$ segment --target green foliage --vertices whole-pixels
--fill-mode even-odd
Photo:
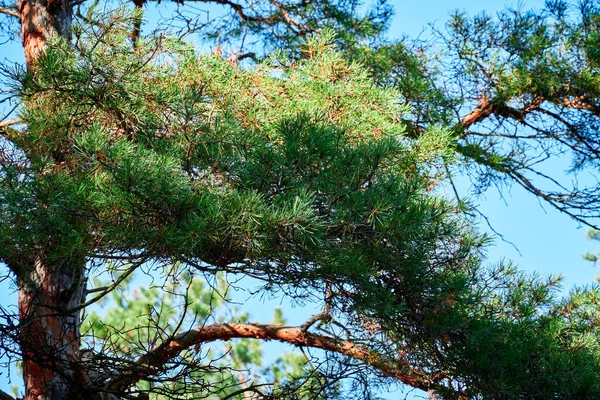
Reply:
[[[23,116],[28,122],[28,132],[11,138],[30,159],[29,171],[38,175],[17,185],[34,193],[37,202],[53,204],[41,208],[63,222],[62,237],[69,229],[80,245],[64,244],[71,251],[82,248],[92,231],[102,228],[105,246],[116,248],[142,247],[155,254],[205,254],[209,263],[220,264],[222,240],[228,242],[230,262],[250,259],[286,257],[287,243],[310,248],[328,242],[326,229],[332,230],[353,212],[333,217],[332,207],[344,213],[348,201],[365,215],[381,214],[381,210],[371,210],[374,196],[381,203],[380,192],[388,192],[387,198],[402,199],[396,208],[413,208],[412,203],[419,203],[425,192],[420,186],[432,178],[435,163],[424,164],[419,161],[436,160],[446,153],[448,137],[441,131],[432,131],[430,139],[418,145],[404,138],[393,91],[374,88],[358,65],[346,66],[338,55],[321,42],[310,43],[308,52],[316,55],[285,71],[285,75],[276,78],[267,66],[256,72],[244,72],[213,57],[197,57],[188,47],[164,39],[148,44],[132,57],[123,32],[114,28],[76,52],[58,42],[39,63],[37,73],[23,76],[22,96],[29,104]],[[55,228],[58,222],[32,216],[31,231],[47,234],[39,223]],[[2,256],[9,258],[10,249],[28,245],[17,242],[19,234],[5,234],[15,240],[6,246]],[[82,223],[68,223],[67,213]],[[51,108],[52,119],[45,114]]]
[[[446,88],[447,103],[460,115],[484,109],[489,113],[467,123],[463,120],[454,121],[461,144],[456,149],[468,160],[464,168],[481,177],[479,191],[494,183],[515,182],[553,207],[592,227],[596,224],[599,187],[596,182],[585,177],[587,173],[596,174],[599,153],[597,100],[600,93],[597,53],[598,36],[596,27],[599,11],[597,1],[570,2],[549,0],[541,10],[526,10],[523,6],[503,11],[494,16],[484,13],[472,17],[457,11],[447,25],[447,32],[439,34],[445,45],[444,59],[448,61],[447,68],[438,75],[442,81],[454,83],[439,88]],[[563,180],[548,170],[568,157],[572,163],[563,167],[569,178]]]
[[[454,149],[463,162],[450,171],[471,177],[473,194],[480,195],[493,185],[502,190],[508,185],[516,184],[552,207],[589,226],[597,228],[600,187],[588,174],[597,175],[600,141],[597,134],[600,111],[597,105],[600,92],[598,78],[598,25],[600,10],[595,0],[573,1],[548,1],[540,10],[526,10],[526,4],[491,15],[485,12],[471,17],[464,12],[455,12],[444,28],[433,28],[433,40],[412,40],[405,38],[395,41],[381,37],[368,41],[340,41],[340,50],[346,59],[361,62],[378,85],[396,88],[403,102],[411,106],[410,112],[403,115],[409,137],[417,138],[432,126],[441,125],[451,132],[456,142]],[[564,161],[565,179],[552,172],[558,164]]]
[[[18,259],[44,249],[56,263],[73,259],[122,258],[170,265],[164,285],[137,289],[132,299],[114,291],[114,310],[91,312],[83,329],[90,347],[100,349],[106,360],[121,361],[121,367],[162,339],[194,321],[221,320],[217,308],[226,304],[225,283],[220,280],[210,289],[198,278],[221,273],[250,276],[262,282],[264,293],[280,291],[299,300],[328,300],[331,316],[318,327],[328,334],[368,346],[373,355],[421,371],[439,395],[451,398],[459,391],[473,398],[598,398],[600,361],[596,328],[585,321],[597,310],[595,290],[575,293],[563,303],[555,299],[560,278],[541,279],[523,275],[507,262],[488,268],[481,263],[489,239],[477,233],[454,203],[435,190],[458,147],[456,131],[431,124],[414,136],[402,119],[414,110],[398,104],[399,92],[375,84],[364,66],[346,62],[330,43],[331,37],[309,39],[298,61],[271,59],[249,71],[216,57],[198,55],[188,44],[164,37],[140,40],[132,53],[127,35],[133,18],[122,11],[110,20],[75,28],[76,44],[55,40],[31,71],[14,74],[24,106],[21,114],[27,128],[11,132],[10,139],[21,162],[8,165],[0,175],[0,259],[27,269]],[[189,349],[137,388],[166,396],[191,391],[205,397],[227,396],[243,385],[234,372],[256,366],[275,384],[272,394],[283,398],[330,398],[343,395],[343,385],[331,384],[347,374],[363,377],[372,370],[339,356],[327,358],[327,375],[294,356],[285,356],[268,367],[261,365],[261,347],[247,339],[206,355]],[[465,145],[476,159],[511,167],[505,157]]]

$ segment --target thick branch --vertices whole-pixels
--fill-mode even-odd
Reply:
[[[521,121],[530,113],[538,109],[545,99],[542,97],[537,97],[534,99],[521,109],[514,108],[509,106],[503,102],[496,102],[485,97],[481,98],[478,106],[464,117],[463,117],[458,125],[464,132],[473,125],[484,120],[493,114],[503,117]]]
[[[464,130],[468,129],[472,125],[485,119],[490,116],[494,112],[494,108],[492,103],[487,97],[483,97],[480,101],[478,106],[468,114],[462,118],[459,124]]]
[[[583,95],[572,98],[553,98],[547,99],[541,96],[536,97],[524,107],[519,109],[508,106],[505,102],[496,102],[486,97],[481,98],[477,107],[461,119],[461,120],[455,127],[460,127],[465,131],[474,124],[482,121],[494,114],[499,116],[518,120],[522,120],[531,112],[539,109],[543,102],[546,101],[572,109],[585,110],[596,114],[600,114],[600,109],[594,105],[590,103],[588,99]]]
[[[479,99],[479,105],[466,115],[457,123],[453,127],[454,131],[463,138],[470,134],[467,130],[473,125],[483,121],[495,114],[502,117],[509,118],[520,121],[524,119],[527,115],[533,111],[538,110],[545,99],[542,97],[537,97],[524,107],[520,109],[514,108],[509,106],[504,103],[497,103],[485,96]],[[426,130],[423,127],[416,125],[411,121],[405,120],[407,135],[412,138],[416,138]]]
[[[176,356],[184,350],[197,345],[221,340],[225,341],[237,338],[246,338],[266,340],[275,340],[291,344],[300,347],[309,347],[337,353],[359,360],[379,370],[384,375],[396,378],[406,385],[423,390],[437,389],[441,386],[439,382],[447,377],[442,374],[432,374],[411,367],[408,361],[396,359],[382,355],[373,350],[363,347],[351,342],[332,337],[307,332],[301,327],[288,327],[272,325],[235,323],[233,324],[216,324],[202,327],[179,334],[172,339],[155,348],[137,360],[136,367],[111,380],[105,385],[104,390],[115,393],[121,392],[138,382],[161,370],[165,363]]]

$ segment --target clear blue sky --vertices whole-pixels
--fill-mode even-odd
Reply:
[[[581,254],[586,251],[600,250],[600,245],[585,240],[586,229],[581,227],[575,222],[547,206],[543,207],[535,198],[517,187],[503,191],[504,201],[495,189],[489,190],[484,198],[479,199],[480,209],[489,219],[494,228],[517,246],[521,254],[510,245],[498,239],[495,246],[489,249],[489,262],[495,262],[505,258],[512,259],[524,270],[545,275],[559,272],[566,275],[565,285],[567,289],[576,285],[583,285],[593,283],[597,270],[588,262],[582,260]],[[420,33],[428,23],[433,23],[438,27],[442,27],[450,12],[457,9],[473,14],[484,10],[492,14],[508,6],[516,7],[519,3],[515,0],[503,2],[472,0],[445,1],[441,0],[427,0],[413,1],[399,0],[392,2],[396,9],[396,16],[390,34],[395,37],[404,34],[414,37]],[[0,61],[5,58],[11,61],[23,60],[21,46],[17,43],[7,51],[8,46],[3,44]],[[16,293],[4,283],[0,285],[0,305],[16,304]],[[310,311],[296,309],[292,310],[287,306],[288,312],[285,313],[291,323],[300,322]],[[539,7],[543,6],[543,0],[528,0],[520,2],[524,8]],[[270,310],[263,315],[266,321],[270,320],[272,316],[270,305],[280,305],[277,300],[259,308]],[[10,391],[4,370],[0,372],[0,389]],[[558,162],[551,172],[556,176],[564,174]],[[424,398],[413,393],[407,398]],[[405,397],[396,393],[392,398]],[[4,273],[1,269],[6,267],[0,265],[0,276]],[[13,376],[13,384],[20,380]],[[482,224],[481,229],[486,231],[487,227]],[[462,183],[462,187],[466,191],[466,184]]]
[[[497,261],[503,258],[513,259],[523,270],[545,274],[560,272],[566,275],[565,287],[588,284],[594,281],[597,271],[590,262],[582,260],[581,254],[587,251],[598,251],[600,247],[597,243],[585,240],[586,229],[550,207],[541,204],[533,197],[517,186],[503,192],[504,201],[495,189],[490,189],[486,194],[485,198],[479,199],[480,209],[489,219],[494,228],[517,246],[521,255],[512,246],[497,239],[495,246],[491,247],[489,253],[489,262]],[[447,21],[449,13],[456,9],[467,12],[472,15],[483,11],[492,14],[507,7],[517,7],[520,3],[523,9],[542,8],[544,0],[499,1],[461,0],[448,1],[438,0],[422,0],[416,1],[398,0],[393,2],[396,9],[396,16],[390,34],[394,36],[405,33],[411,36],[418,34],[426,24],[433,23],[440,28]],[[558,163],[550,172],[556,177],[564,176],[563,163]],[[482,223],[481,230],[488,230]]]

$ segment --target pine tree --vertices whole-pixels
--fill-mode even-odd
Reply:
[[[559,278],[542,279],[525,276],[508,263],[486,268],[482,262],[487,241],[464,216],[462,205],[443,197],[436,189],[457,162],[457,151],[481,163],[506,161],[456,137],[458,127],[446,120],[440,106],[457,103],[430,85],[423,92],[431,107],[413,107],[398,102],[409,93],[385,65],[375,71],[375,60],[387,51],[417,63],[419,58],[379,40],[390,14],[384,3],[359,18],[354,2],[261,3],[255,8],[223,2],[237,17],[213,26],[206,36],[258,36],[269,46],[285,45],[294,51],[276,55],[256,55],[255,67],[239,68],[240,56],[203,55],[182,39],[164,34],[140,36],[141,2],[133,14],[124,8],[101,16],[93,6],[79,10],[74,23],[71,2],[20,1],[16,8],[2,8],[3,13],[20,17],[27,65],[9,70],[13,93],[22,101],[19,120],[4,122],[0,195],[0,256],[19,286],[19,323],[7,311],[2,326],[2,348],[22,359],[26,399],[243,397],[284,398],[330,398],[359,393],[366,398],[377,383],[395,381],[442,398],[596,398],[599,392],[598,331],[591,319],[597,310],[596,291],[577,292],[564,301],[557,298]],[[305,302],[320,302],[323,311],[296,326],[286,326],[278,316],[272,324],[250,323],[242,316],[227,320],[217,311],[227,300],[227,280],[242,276],[257,279],[264,294],[278,293]],[[320,363],[283,360],[258,380],[235,379],[236,369],[255,361],[243,358],[253,353],[249,339],[275,340],[313,351]],[[138,300],[127,304],[120,291],[136,271],[152,270],[161,283],[137,291]],[[89,315],[82,326],[82,312],[111,293],[120,311]],[[220,355],[208,352],[212,342],[245,339]],[[108,283],[92,282],[97,273],[109,274]],[[426,72],[411,68],[413,76],[425,83]],[[486,117],[504,115],[496,103]],[[353,377],[352,384],[338,384],[342,377]],[[364,46],[373,37],[373,54]],[[144,323],[130,322],[134,315]]]

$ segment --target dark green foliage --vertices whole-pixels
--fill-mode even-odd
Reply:
[[[27,266],[17,261],[42,249],[51,260],[113,258],[134,265],[139,259],[165,266],[168,285],[141,289],[131,303],[118,293],[113,300],[126,311],[109,311],[103,320],[93,313],[84,329],[88,345],[103,349],[104,358],[121,361],[121,369],[155,343],[153,337],[170,337],[184,322],[222,321],[214,309],[227,302],[223,281],[210,290],[192,276],[248,276],[258,279],[265,293],[282,293],[303,301],[328,301],[330,315],[319,326],[325,333],[367,346],[373,353],[373,366],[405,365],[422,372],[427,386],[443,397],[550,399],[599,397],[600,370],[597,326],[589,322],[597,311],[596,290],[576,292],[563,303],[557,299],[558,277],[546,280],[524,276],[507,263],[487,268],[482,262],[487,241],[464,217],[459,207],[435,189],[454,165],[456,150],[488,167],[510,175],[522,166],[514,157],[459,137],[456,125],[445,129],[432,122],[435,117],[448,125],[448,114],[438,108],[455,102],[441,95],[414,70],[418,64],[400,45],[371,50],[355,48],[354,58],[365,61],[394,55],[412,75],[402,73],[404,95],[416,108],[398,104],[402,94],[387,87],[386,70],[347,62],[330,44],[334,37],[309,38],[296,61],[272,58],[248,71],[214,56],[200,56],[187,44],[165,37],[140,40],[133,52],[128,37],[132,16],[120,11],[107,21],[74,28],[75,46],[56,39],[32,71],[15,71],[25,129],[10,131],[8,149],[18,161],[3,161],[0,190],[0,258],[10,265]],[[190,351],[179,354],[173,368],[156,369],[137,388],[160,395],[180,395],[187,390],[206,397],[234,394],[234,374],[219,363],[219,357]],[[362,383],[375,368],[357,365],[338,355],[329,357],[325,375],[301,361],[278,360],[263,376],[275,383],[271,394],[284,398],[332,398],[346,389],[336,379],[353,374]],[[551,44],[535,17],[508,17],[500,20],[537,41],[518,46],[524,39],[506,27],[489,30],[483,37],[501,41],[523,61],[497,69],[507,85],[494,87],[492,100],[497,108],[520,96],[525,83],[544,71],[525,59]],[[235,370],[259,363],[260,348],[242,340],[228,354]],[[476,42],[478,31],[457,15],[453,30]],[[376,33],[385,26],[372,19],[359,27]],[[325,9],[342,22],[351,18],[337,8]],[[404,121],[417,112],[418,131]],[[533,83],[526,90],[542,90],[542,84]],[[423,88],[423,99],[409,96]],[[557,88],[547,83],[543,96]],[[111,272],[120,268],[105,264],[101,267]],[[381,76],[377,85],[368,75]],[[489,26],[485,18],[473,23]]]

